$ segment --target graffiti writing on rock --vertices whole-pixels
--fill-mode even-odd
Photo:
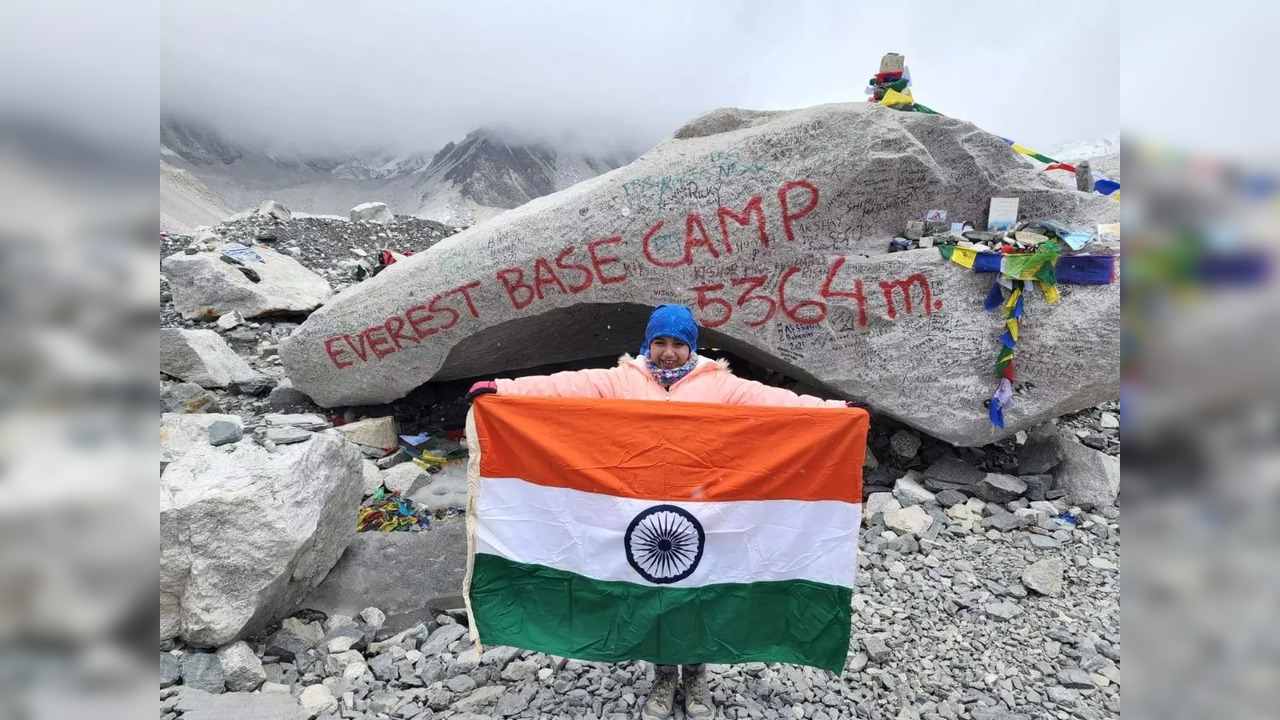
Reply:
[[[795,352],[831,339],[834,334],[864,330],[872,316],[892,321],[904,316],[927,317],[943,307],[926,277],[919,272],[900,279],[865,281],[846,268],[846,255],[809,254],[780,266],[768,257],[777,243],[793,243],[801,236],[807,245],[834,226],[809,218],[820,205],[820,190],[808,180],[783,182],[774,193],[749,197],[741,204],[720,204],[714,209],[646,220],[634,234],[600,237],[568,245],[553,254],[522,262],[521,239],[509,230],[487,242],[484,248],[492,259],[504,258],[489,283],[477,280],[461,285],[358,331],[326,338],[322,344],[335,369],[376,362],[471,320],[483,320],[480,308],[506,301],[514,311],[537,311],[542,306],[598,288],[679,271],[693,282],[688,299],[705,328],[719,328],[734,320],[751,329],[776,321],[782,327],[779,345]],[[712,158],[729,172],[753,172],[730,154]],[[488,302],[477,304],[475,298],[484,294]]]

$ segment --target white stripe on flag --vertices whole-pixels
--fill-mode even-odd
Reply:
[[[629,525],[639,513],[656,505],[675,505],[692,513],[702,525],[706,538],[703,556],[693,574],[664,587],[694,587],[719,583],[744,583],[801,579],[853,588],[856,569],[856,552],[861,505],[839,501],[768,500],[721,502],[680,502],[641,500],[544,486],[513,478],[481,478],[475,516],[477,552],[497,555],[516,562],[546,566],[597,579],[649,584],[628,562],[623,540]]]

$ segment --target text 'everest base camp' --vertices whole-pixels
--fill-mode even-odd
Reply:
[[[1119,614],[1093,605],[1118,602],[1120,305],[1118,203],[1035,167],[1009,142],[958,119],[872,102],[772,112],[722,108],[697,118],[632,163],[525,203],[465,229],[393,213],[382,203],[363,203],[346,218],[299,214],[275,201],[188,237],[169,235],[162,267],[161,708],[163,717],[635,717],[652,680],[645,663],[604,664],[473,642],[462,597],[467,562],[468,448],[461,431],[470,382],[573,367],[636,351],[651,309],[666,302],[688,305],[698,321],[700,353],[730,356],[735,372],[821,396],[855,401],[873,412],[866,454],[850,649],[843,673],[772,663],[712,666],[711,692],[728,717],[959,717],[1118,716]],[[1016,200],[1012,226],[990,228],[993,198]],[[998,648],[1017,637],[1019,659],[999,649],[987,667],[972,647]],[[923,680],[930,699],[912,708],[905,676]],[[1110,276],[1074,272],[1082,258],[1104,258]],[[1014,686],[1005,663],[1027,666]]]

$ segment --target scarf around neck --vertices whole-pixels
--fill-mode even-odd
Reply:
[[[644,356],[646,365],[654,380],[665,388],[669,387],[686,376],[696,367],[698,358],[697,354],[691,354],[689,360],[683,365],[677,368],[669,370],[662,369],[657,365],[646,355]]]

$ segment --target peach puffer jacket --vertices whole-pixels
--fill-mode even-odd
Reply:
[[[825,400],[809,395],[799,395],[788,390],[737,377],[730,372],[726,361],[699,357],[694,370],[667,389],[654,380],[643,358],[624,355],[615,368],[561,372],[549,375],[496,380],[498,394],[619,399],[664,400],[766,406],[797,407],[847,407],[846,402],[837,400]]]

